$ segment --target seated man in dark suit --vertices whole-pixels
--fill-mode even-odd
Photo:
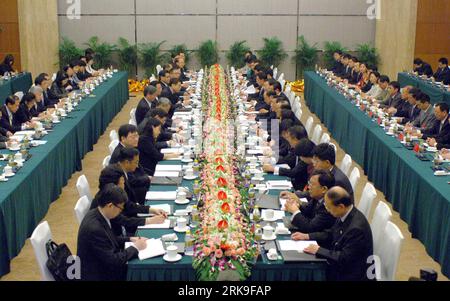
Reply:
[[[303,233],[321,232],[330,228],[333,226],[336,220],[326,209],[324,203],[324,197],[328,190],[335,186],[334,176],[330,173],[325,171],[314,171],[309,180],[309,194],[307,203],[301,203],[299,198],[295,194],[291,194],[285,206],[286,211],[292,213],[291,222],[293,226]]]
[[[430,77],[433,76],[433,71],[431,65],[425,62],[421,59],[420,58],[416,58],[414,61],[414,72],[417,72],[419,76],[426,75],[426,77]]]
[[[283,157],[279,157],[277,164],[279,165],[286,164],[292,169],[296,166],[298,162],[298,158],[295,153],[295,148],[299,143],[303,139],[308,137],[306,130],[301,126],[293,126],[287,130],[284,138],[289,142],[290,149],[287,155]],[[267,172],[273,172],[275,167],[265,165],[263,169]]]
[[[163,89],[163,91],[161,95],[161,98],[166,98],[170,100],[172,104],[172,107],[169,113],[169,118],[172,118],[173,114],[175,110],[183,106],[183,104],[189,104],[189,96],[184,94],[185,93],[181,91],[182,86],[180,80],[175,78],[170,80],[169,89]]]
[[[114,151],[112,155],[110,160],[110,164],[115,164],[119,162],[120,158],[120,151],[124,148],[137,148],[139,139],[139,135],[137,129],[134,125],[127,124],[120,127],[118,133],[120,143],[118,145]],[[145,200],[145,196],[150,186],[151,182],[151,178],[145,171],[143,167],[139,164],[135,171],[127,174],[129,183],[135,193],[137,200]]]
[[[393,81],[389,83],[388,89],[389,93],[389,97],[384,101],[380,101],[380,107],[390,109],[388,108],[393,108],[398,109],[400,104],[402,100],[402,96],[400,92],[400,85],[397,81]]]
[[[435,106],[435,113],[436,121],[434,127],[430,130],[425,132],[422,138],[427,139],[427,143],[431,146],[440,149],[448,147],[450,144],[450,122],[449,109],[449,105],[445,103],[440,103]]]
[[[9,132],[13,133],[24,130],[28,127],[26,124],[22,125],[20,118],[17,114],[20,106],[20,99],[16,96],[10,96],[5,100],[5,105],[0,108],[2,115],[0,121],[0,127],[3,128]]]
[[[280,82],[274,79],[270,79],[269,81],[268,79],[269,89],[270,90],[275,92],[278,99],[281,98],[285,99],[285,100],[289,101],[288,97],[283,93],[283,88],[280,83]]]
[[[8,131],[2,128],[0,128],[0,149],[5,149],[9,146],[9,142]],[[0,110],[0,119],[2,115],[1,111]],[[11,132],[10,134],[12,135]]]
[[[342,51],[340,50],[336,50],[333,55],[334,59],[335,60],[331,69],[331,71],[335,74],[339,74],[341,73],[344,66],[343,65],[341,62],[342,55]]]
[[[136,121],[138,125],[143,121],[147,113],[147,112],[156,107],[156,102],[155,100],[157,96],[157,91],[156,87],[150,86],[150,85],[144,88],[144,95],[143,99],[141,99],[136,109]]]
[[[110,220],[115,218],[120,215],[123,210],[127,197],[126,192],[113,184],[109,184],[104,189],[98,199],[98,208],[92,210],[87,213],[82,222],[79,229],[77,247],[77,254],[80,259],[81,269],[81,280],[86,281],[116,281],[125,280],[128,261],[138,256],[139,250],[144,250],[146,247],[146,239],[131,237],[118,237],[112,232]],[[124,250],[124,244],[129,241],[133,241],[134,245]]]
[[[348,178],[335,164],[336,159],[336,155],[334,147],[330,144],[325,143],[317,145],[313,152],[314,154],[313,162],[315,170],[321,170],[330,171],[333,175],[335,179],[336,186],[341,186],[350,194],[353,200],[353,189],[351,184]]]
[[[443,85],[450,85],[450,70],[448,64],[448,59],[446,58],[440,58],[439,61],[439,67],[435,74],[433,76],[436,82],[441,82],[445,84]]]
[[[366,218],[358,209],[353,206],[353,202],[349,194],[341,187],[334,187],[325,194],[325,206],[328,212],[337,219],[332,228],[327,230],[308,234],[297,232],[292,235],[292,240],[312,240],[317,241],[318,245],[310,245],[303,252],[315,255],[319,258],[325,258],[328,262],[327,279],[331,281],[367,281],[369,266],[368,262],[369,257],[373,256],[373,242],[371,228]]]

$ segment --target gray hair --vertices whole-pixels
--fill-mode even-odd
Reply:
[[[170,100],[168,98],[162,97],[163,98],[159,98],[158,102],[158,106],[161,105],[167,105],[171,106],[172,104]]]
[[[43,94],[43,90],[42,87],[38,86],[32,86],[29,91],[31,93],[35,95],[39,94]]]
[[[155,95],[157,92],[157,88],[151,85],[150,85],[146,87],[145,86],[144,92],[144,96],[145,96],[149,94],[151,95]]]

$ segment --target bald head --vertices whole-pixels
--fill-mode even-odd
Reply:
[[[327,193],[327,195],[331,202],[336,206],[340,205],[341,204],[347,207],[353,204],[352,203],[351,197],[347,191],[343,188],[339,186],[338,186],[331,188]]]

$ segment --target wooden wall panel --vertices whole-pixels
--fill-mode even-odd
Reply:
[[[21,71],[20,44],[19,32],[18,15],[18,11],[17,0],[1,0],[0,3],[0,62],[2,62],[7,54],[11,54],[15,57],[15,61],[14,68]]]

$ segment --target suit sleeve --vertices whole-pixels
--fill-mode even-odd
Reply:
[[[320,246],[323,246],[328,247],[331,245],[332,235],[332,230],[331,228],[320,232],[310,233],[309,236],[310,240],[314,240],[317,241]]]
[[[292,222],[292,224],[298,228],[300,232],[305,233],[310,233],[324,230],[332,226],[333,222],[332,218],[327,214],[323,212],[318,212],[313,218],[309,218],[305,215],[301,213],[297,214]]]

